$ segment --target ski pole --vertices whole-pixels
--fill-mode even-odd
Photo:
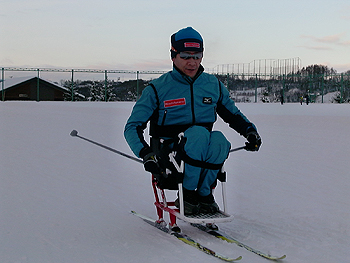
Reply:
[[[141,163],[143,163],[142,160],[135,157],[129,155],[120,151],[114,149],[104,145],[91,140],[86,138],[79,135],[78,136],[78,131],[74,130],[71,130],[73,131],[69,134],[73,137],[77,137],[84,140],[96,145],[97,145],[108,150],[135,161]]]
[[[73,137],[77,137],[84,140],[96,145],[118,154],[140,163],[143,163],[142,160],[117,150],[104,145],[86,138],[82,136],[78,135],[78,131],[74,130],[72,130],[70,134]],[[242,147],[235,148],[230,150],[229,153],[245,149],[246,146],[242,146]]]
[[[229,153],[241,150],[246,148],[246,146],[240,146],[242,147],[235,148],[230,150]]]

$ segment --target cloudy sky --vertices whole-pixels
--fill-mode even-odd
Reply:
[[[184,27],[191,26],[198,30],[203,36],[205,49],[203,64],[205,68],[212,68],[220,64],[248,63],[258,59],[284,59],[300,57],[302,65],[323,64],[342,72],[350,69],[350,0],[344,0],[217,0],[213,1],[207,0],[171,0],[53,0],[0,0],[0,67],[46,67],[136,70],[171,70],[171,64],[169,52],[171,34]]]

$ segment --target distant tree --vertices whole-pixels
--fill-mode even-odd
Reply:
[[[79,92],[79,90],[78,83],[74,81],[72,86],[72,81],[66,80],[62,80],[61,82],[61,86],[66,87],[68,91],[64,93],[64,100],[67,101],[72,101],[82,100],[84,99],[84,95]]]
[[[129,80],[119,84],[116,88],[115,90],[116,96],[116,100],[121,101],[136,101],[138,93],[140,93],[139,95],[141,94],[144,88],[148,85],[149,81],[145,81],[145,80],[140,79],[138,80]],[[139,87],[139,91],[137,90],[137,86]]]
[[[314,98],[318,94],[323,94],[337,90],[337,86],[339,81],[336,74],[336,70],[327,66],[314,64],[303,68],[297,72],[297,84],[302,94],[310,94]]]
[[[328,66],[315,64],[303,68],[297,72],[297,74],[306,75],[328,75],[335,74],[336,72],[336,70],[332,68],[328,68]]]
[[[108,80],[106,81],[92,81],[90,88],[90,95],[89,100],[92,101],[114,101],[116,97],[116,96],[114,92],[114,81]]]

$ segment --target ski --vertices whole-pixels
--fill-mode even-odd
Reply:
[[[271,260],[276,260],[274,261],[281,260],[287,257],[285,255],[279,257],[273,256],[267,253],[262,252],[247,245],[230,236],[223,232],[218,230],[213,229],[205,225],[191,223],[191,225],[215,237],[223,240],[229,243],[234,243],[240,247],[242,247],[249,251],[254,253],[264,258]]]
[[[151,225],[164,232],[174,236],[178,239],[187,244],[194,247],[203,252],[210,255],[227,262],[231,262],[239,260],[243,258],[240,256],[236,258],[230,258],[216,252],[211,249],[204,246],[187,235],[180,233],[171,231],[167,226],[161,223],[159,223],[155,220],[143,215],[138,213],[134,211],[131,211],[132,214],[137,216],[147,223]]]

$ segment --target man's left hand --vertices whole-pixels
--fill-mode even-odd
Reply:
[[[258,151],[262,143],[261,138],[257,132],[255,131],[251,131],[247,133],[246,138],[248,142],[245,143],[246,145],[245,149],[248,151]]]

